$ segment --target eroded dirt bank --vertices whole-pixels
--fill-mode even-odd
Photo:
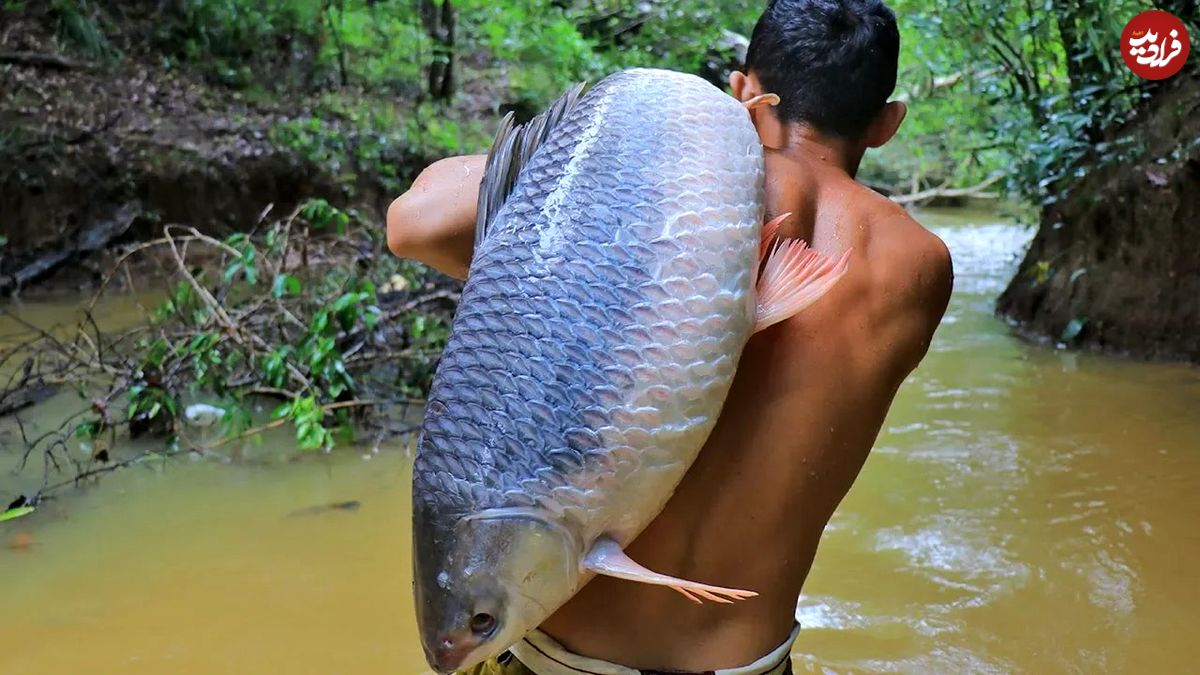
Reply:
[[[1192,71],[1165,85],[1155,104],[1124,131],[1136,139],[1136,159],[1094,169],[1074,184],[1062,201],[1043,209],[1040,228],[1014,278],[997,303],[999,312],[1019,322],[1023,332],[1050,340],[1138,356],[1200,362],[1200,82]]]
[[[66,285],[86,284],[105,265],[89,254],[121,242],[150,238],[166,223],[186,224],[216,235],[253,228],[268,204],[276,217],[312,196],[379,214],[395,184],[429,161],[419,152],[392,146],[372,148],[371,168],[354,167],[358,128],[325,110],[321,91],[259,92],[222,87],[189,70],[168,67],[152,52],[127,54],[121,59],[84,58],[60,47],[45,16],[31,11],[0,31],[0,236],[6,241],[0,249],[0,294],[10,294],[52,278]],[[341,146],[331,149],[319,146],[331,137]],[[377,166],[387,167],[389,175],[380,177]]]

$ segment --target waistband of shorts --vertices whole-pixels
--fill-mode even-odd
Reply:
[[[548,635],[535,629],[509,650],[515,658],[538,675],[642,675],[647,672],[602,660],[575,654],[569,651]],[[744,666],[708,671],[714,675],[778,675],[784,672],[789,662],[791,649],[799,633],[800,625],[796,623],[785,641],[769,653]]]

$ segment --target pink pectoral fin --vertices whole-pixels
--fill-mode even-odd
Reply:
[[[757,286],[757,302],[755,332],[796,315],[828,292],[847,270],[851,249],[847,251],[837,260],[808,248],[805,242],[795,239],[782,239],[772,248],[760,274]]]
[[[592,546],[584,560],[584,567],[594,573],[642,583],[665,586],[675,590],[694,602],[702,603],[704,599],[726,604],[751,597],[757,596],[757,592],[709,585],[677,578],[653,572],[629,558],[615,541],[606,537],[601,537]]]
[[[762,228],[758,261],[760,268],[763,261],[771,250],[771,246],[775,241],[780,227],[783,222],[792,215],[791,211],[780,215],[764,224]]]

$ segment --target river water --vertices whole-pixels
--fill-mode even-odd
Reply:
[[[1021,343],[990,310],[1031,233],[984,211],[927,211],[919,216],[948,242],[958,275],[950,309],[924,364],[903,387],[863,474],[832,520],[797,612],[804,627],[793,655],[798,672],[1006,673],[1181,672],[1197,670],[1195,634],[1200,617],[1200,370],[1181,366],[1135,363]],[[416,638],[410,596],[409,453],[399,444],[373,450],[343,450],[263,467],[189,460],[125,470],[22,519],[0,525],[0,674],[122,673],[420,673],[426,670]],[[14,465],[12,437],[0,437],[0,469]],[[352,500],[361,503],[356,510],[310,510],[314,506]],[[5,476],[0,487],[18,484],[23,477]]]

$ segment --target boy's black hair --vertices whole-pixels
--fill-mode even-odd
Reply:
[[[783,122],[807,122],[820,131],[848,138],[861,138],[895,89],[899,48],[899,36],[894,14],[881,0],[771,0],[755,27],[747,53],[746,69],[756,74],[765,91],[779,95],[782,102],[774,109]]]

